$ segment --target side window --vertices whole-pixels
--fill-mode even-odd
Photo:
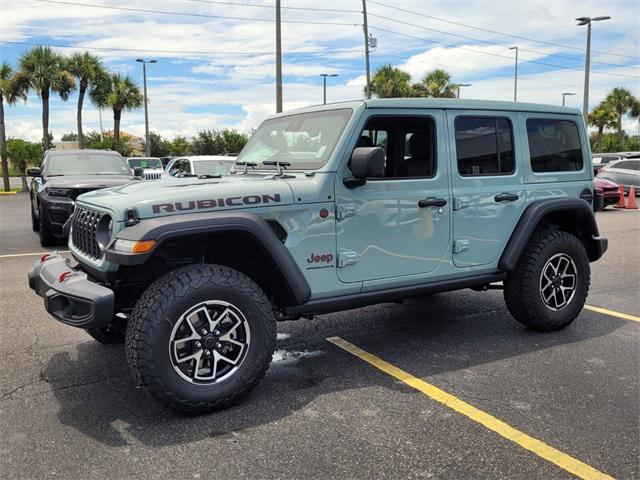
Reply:
[[[456,148],[458,171],[461,176],[507,175],[515,172],[515,158],[513,144],[512,126],[510,120],[503,118],[481,117],[457,117],[455,121]]]
[[[553,172],[576,171],[583,170],[583,157],[577,124],[571,121],[554,119],[540,119],[530,118],[526,122],[532,172]]]
[[[383,179],[396,178],[430,178],[434,176],[436,171],[436,163],[435,120],[431,117],[392,116],[386,117],[373,117],[364,128],[355,147],[372,146],[378,146],[383,148],[385,152],[385,174]]]

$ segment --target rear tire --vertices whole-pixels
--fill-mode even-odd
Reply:
[[[572,234],[562,231],[543,230],[534,235],[530,240],[514,271],[510,273],[504,284],[504,297],[508,310],[517,321],[532,329],[540,331],[553,331],[562,329],[571,324],[581,311],[586,300],[590,282],[590,271],[589,260],[583,244]]]
[[[43,211],[42,206],[39,209],[40,222],[39,220],[39,233],[40,243],[42,247],[47,247],[54,246],[57,242],[56,238],[51,231],[49,226],[46,221]]]
[[[151,285],[137,302],[127,328],[125,344],[127,360],[131,371],[138,384],[144,385],[155,399],[171,409],[190,414],[200,414],[228,407],[247,395],[263,377],[270,364],[276,341],[276,325],[270,302],[257,284],[244,274],[227,267],[215,265],[192,265],[169,272]]]

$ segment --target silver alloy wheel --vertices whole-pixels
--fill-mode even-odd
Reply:
[[[556,311],[563,309],[570,303],[574,296],[577,284],[578,275],[574,261],[570,256],[564,253],[560,253],[553,256],[547,261],[542,270],[540,278],[539,287],[541,297],[546,306],[551,310]]]
[[[230,303],[218,300],[210,300],[196,305],[185,312],[176,323],[171,333],[169,341],[169,353],[174,370],[186,381],[196,384],[214,384],[222,381],[234,374],[243,362],[250,344],[250,330],[247,320],[241,311]]]

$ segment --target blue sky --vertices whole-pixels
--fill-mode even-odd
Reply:
[[[110,70],[129,74],[142,84],[141,66],[134,61],[139,57],[158,59],[148,70],[150,128],[167,137],[194,135],[198,130],[229,127],[248,132],[275,110],[274,70],[274,0],[175,0],[171,1],[111,0],[1,0],[0,58],[16,66],[20,56],[33,44],[51,44],[65,54],[85,49],[100,55]],[[434,67],[448,70],[456,82],[473,84],[462,89],[463,98],[512,100],[514,53],[509,47],[520,47],[518,101],[560,104],[563,91],[577,94],[566,98],[568,106],[582,107],[586,27],[575,27],[574,17],[608,15],[613,19],[593,24],[590,105],[598,104],[612,87],[625,86],[640,96],[640,7],[637,1],[476,1],[368,0],[370,33],[378,39],[378,46],[371,54],[372,69],[387,62],[404,68],[417,80]],[[340,76],[329,79],[328,101],[363,98],[364,72],[361,0],[283,0],[284,110],[322,102],[321,73],[335,73]],[[8,135],[33,140],[40,139],[40,101],[31,95],[27,103],[5,109]],[[50,127],[56,139],[75,128],[76,93],[66,102],[52,97]],[[122,129],[141,136],[144,131],[143,110],[123,114]],[[84,131],[100,128],[98,110],[86,103]],[[102,111],[104,129],[112,128],[111,112]],[[638,123],[625,118],[625,129],[637,134]],[[135,11],[139,9],[172,12],[176,14]]]

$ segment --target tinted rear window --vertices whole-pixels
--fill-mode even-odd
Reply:
[[[533,172],[558,172],[583,170],[583,160],[580,137],[577,126],[573,121],[553,119],[539,119],[531,118],[526,121],[531,164]]]
[[[511,122],[505,118],[479,117],[458,117],[455,121],[455,128],[458,171],[463,176],[500,175],[514,173],[515,167]]]

